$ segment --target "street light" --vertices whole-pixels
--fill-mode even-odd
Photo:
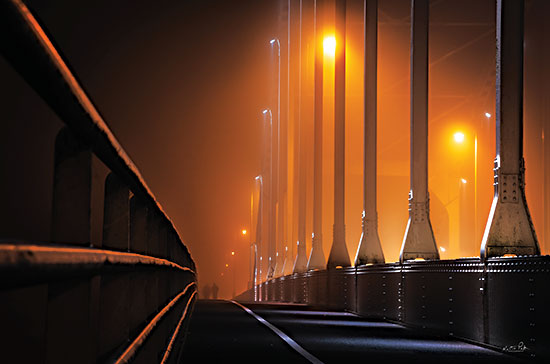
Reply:
[[[464,133],[460,132],[456,132],[453,136],[454,139],[456,143],[463,143],[465,139],[465,137]]]
[[[334,36],[328,36],[324,38],[323,43],[323,50],[325,55],[333,57],[335,55],[336,45],[336,40]]]

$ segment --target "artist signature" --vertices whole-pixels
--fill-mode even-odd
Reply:
[[[530,349],[522,342],[520,342],[516,345],[504,346],[502,350],[505,352],[514,353],[521,353],[526,351]]]

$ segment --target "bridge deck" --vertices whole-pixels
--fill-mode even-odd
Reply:
[[[497,361],[501,363],[519,363],[517,359],[492,350],[449,338],[430,336],[400,325],[388,322],[367,320],[351,313],[318,311],[304,305],[274,304],[246,304],[247,307],[281,332],[322,363],[338,363],[359,361],[368,358],[374,363],[396,361],[426,363],[484,363]],[[236,304],[226,301],[198,300],[191,320],[183,357],[185,362],[226,362],[255,363],[259,362],[306,363],[311,362],[293,349],[280,336]]]

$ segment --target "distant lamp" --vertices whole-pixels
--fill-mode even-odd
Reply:
[[[242,229],[241,233],[242,233],[243,236],[247,234],[247,230],[246,229]]]
[[[464,141],[465,137],[464,133],[460,132],[456,132],[453,137],[456,143],[463,143]]]
[[[490,118],[492,116],[489,112],[485,112],[485,114],[484,114],[486,118]]]
[[[466,179],[462,178],[461,179],[462,184],[466,184],[468,181]]]

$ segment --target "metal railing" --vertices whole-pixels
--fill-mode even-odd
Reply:
[[[22,1],[2,0],[0,4],[0,51],[5,59],[38,94],[66,125],[58,134],[55,142],[51,226],[51,237],[42,242],[5,241],[0,244],[0,307],[3,315],[13,317],[3,324],[2,361],[9,362],[87,363],[178,362],[181,351],[183,337],[197,292],[195,264],[172,222],[162,208],[137,169],[116,139],[44,29]],[[110,170],[104,186],[102,237],[99,242],[91,240],[92,179],[95,156]]]
[[[453,260],[415,261],[368,265],[340,269],[318,270],[284,276],[268,280],[238,296],[237,300],[248,301],[301,303],[321,308],[353,312],[365,317],[393,321],[432,333],[460,338],[522,357],[532,359],[542,359],[550,357],[549,345],[550,339],[550,316],[545,312],[550,304],[550,292],[547,287],[550,280],[550,256],[519,256],[521,257],[490,258],[484,261],[478,258],[464,258]]]

